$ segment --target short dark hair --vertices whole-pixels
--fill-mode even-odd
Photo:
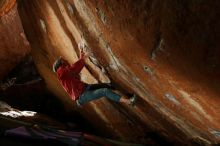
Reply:
[[[57,72],[57,69],[62,65],[61,62],[61,58],[60,58],[56,60],[53,65],[53,71],[56,72]]]

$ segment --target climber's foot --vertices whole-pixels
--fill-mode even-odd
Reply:
[[[130,102],[129,105],[133,107],[136,103],[137,98],[136,94],[132,94],[134,95],[130,98]]]

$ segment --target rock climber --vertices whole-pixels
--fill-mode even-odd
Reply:
[[[67,93],[71,96],[72,100],[76,101],[77,106],[81,106],[93,100],[99,99],[99,98],[103,97],[107,97],[107,98],[116,102],[124,103],[128,105],[134,106],[134,105],[136,101],[136,95],[134,94],[129,98],[123,95],[120,95],[116,93],[112,90],[112,88],[111,84],[103,84],[105,83],[97,84],[88,84],[81,81],[80,76],[79,74],[85,65],[85,60],[88,56],[88,54],[86,54],[82,51],[80,51],[80,57],[78,61],[71,65],[62,57],[60,57],[54,62],[53,66],[53,70],[57,75],[58,79],[63,87]]]

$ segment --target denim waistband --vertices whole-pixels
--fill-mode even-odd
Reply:
[[[87,84],[85,84],[85,91],[88,91],[90,89],[91,85]]]

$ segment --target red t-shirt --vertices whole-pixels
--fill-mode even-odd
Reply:
[[[74,101],[78,99],[81,94],[82,94],[85,89],[85,83],[84,83],[80,80],[80,76],[79,74],[84,66],[85,64],[85,63],[84,59],[79,59],[78,61],[71,65],[64,66],[60,66],[57,71],[58,78],[66,92],[69,94]]]

